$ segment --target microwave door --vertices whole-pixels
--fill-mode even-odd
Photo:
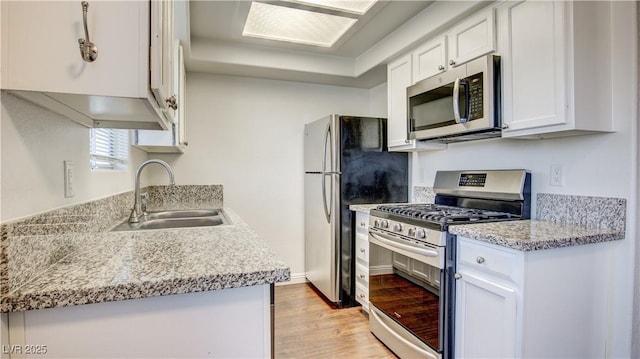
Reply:
[[[431,90],[409,98],[410,131],[415,132],[439,128],[451,125],[456,124],[453,108],[453,102],[454,83],[450,83],[435,89]]]

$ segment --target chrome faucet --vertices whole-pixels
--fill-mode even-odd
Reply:
[[[140,175],[143,168],[149,164],[156,163],[161,165],[168,171],[171,187],[175,184],[174,180],[174,176],[171,167],[165,162],[161,160],[156,159],[152,159],[144,162],[137,168],[135,175],[135,186],[134,201],[134,205],[129,218],[129,223],[139,223],[139,217],[144,214],[141,204],[140,193]]]

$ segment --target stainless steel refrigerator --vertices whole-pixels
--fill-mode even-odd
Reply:
[[[355,306],[355,246],[353,233],[355,229],[349,205],[375,203],[407,203],[408,191],[408,155],[404,153],[391,153],[387,151],[386,119],[332,115],[305,125],[304,155],[305,161],[305,266],[306,278],[330,301],[341,307]]]

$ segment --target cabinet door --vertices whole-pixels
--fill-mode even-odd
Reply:
[[[407,109],[406,88],[412,85],[412,59],[410,54],[409,54],[389,64],[387,71],[388,103],[388,118],[387,122],[388,130],[388,147],[407,145],[409,142],[407,132]]]
[[[442,36],[419,47],[414,51],[412,52],[413,70],[413,83],[445,71],[446,67],[447,48],[446,41],[446,37]]]
[[[488,277],[479,277],[462,269],[458,271],[461,276],[456,283],[455,330],[455,349],[456,357],[467,358],[516,358],[517,308],[517,293],[515,289],[501,285],[493,281]]]
[[[461,23],[447,33],[448,45],[448,65],[454,67],[462,64],[486,54],[495,51],[495,28],[494,9],[489,10],[475,15]]]
[[[180,147],[186,146],[188,145],[186,137],[186,106],[185,102],[186,98],[186,74],[185,70],[183,48],[181,44],[178,44],[178,51],[177,56],[178,60],[177,73],[178,78],[176,82],[177,86],[177,91],[178,109],[176,114],[177,120],[176,133],[176,145]]]
[[[148,49],[149,3],[141,1],[90,1],[87,13],[87,27],[90,41],[97,45],[98,55],[94,62],[85,62],[81,56],[78,40],[85,37],[83,22],[83,11],[80,1],[2,1],[2,24],[3,68],[2,89],[14,90],[138,98],[146,98],[148,93]]]
[[[503,137],[508,137],[516,131],[546,126],[565,124],[567,120],[566,107],[566,62],[565,1],[525,1],[516,3],[508,2],[498,10],[501,24],[500,34],[504,36],[503,77],[503,122],[507,125],[503,132]]]
[[[161,1],[151,1],[151,24],[150,85],[151,90],[159,106],[163,111],[171,123],[173,119],[176,110],[170,106],[172,96],[177,104],[177,99],[174,92],[174,50],[174,35],[173,31],[174,25],[174,2],[171,0],[163,0]]]

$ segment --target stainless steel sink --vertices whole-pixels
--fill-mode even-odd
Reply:
[[[147,216],[148,219],[177,218],[200,217],[216,216],[219,214],[219,210],[215,209],[197,209],[193,210],[177,210],[169,211],[149,212]]]
[[[217,209],[197,209],[195,210],[178,210],[172,211],[150,212],[145,216],[140,218],[140,222],[136,223],[131,223],[127,220],[112,229],[112,231],[127,231],[148,230],[159,229],[182,228],[196,227],[217,226],[230,223],[221,210]]]

